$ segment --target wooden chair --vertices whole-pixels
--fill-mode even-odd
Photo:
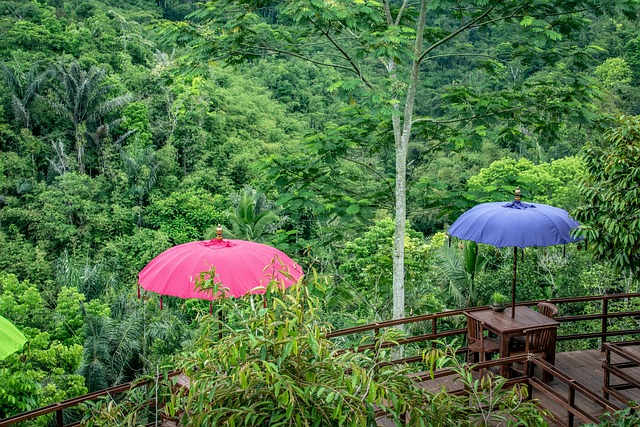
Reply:
[[[480,362],[487,360],[486,354],[490,354],[499,353],[500,349],[500,343],[495,339],[484,336],[484,326],[482,322],[467,316],[468,336],[468,345],[467,362],[471,362],[473,357],[473,362]],[[480,376],[482,376],[482,370],[480,370]],[[479,356],[477,361],[475,355]]]
[[[545,302],[540,302],[537,304],[538,312],[548,317],[553,318],[558,314],[558,308],[554,304]]]
[[[534,328],[524,331],[525,335],[525,346],[523,350],[515,349],[510,350],[510,356],[515,356],[525,354],[531,354],[540,355],[545,360],[549,360],[551,355],[555,353],[555,341],[556,327],[541,327],[539,328]],[[521,371],[513,367],[512,368],[513,370],[521,374],[525,374],[524,369]]]
[[[554,304],[546,302],[539,302],[537,305],[538,312],[548,317],[553,318],[559,313],[558,308]],[[520,351],[524,350],[525,346],[525,336],[517,336],[512,338],[512,341],[509,346],[511,350],[510,353],[514,351]]]

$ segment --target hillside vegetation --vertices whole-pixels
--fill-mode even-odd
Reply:
[[[447,246],[446,229],[461,213],[480,202],[510,200],[516,187],[521,187],[524,201],[550,204],[566,209],[584,224],[589,243],[560,248],[528,249],[519,267],[518,295],[527,300],[637,290],[640,262],[640,154],[640,33],[636,19],[640,7],[625,1],[608,2],[580,14],[563,14],[563,2],[535,2],[530,15],[468,30],[440,47],[418,69],[413,126],[406,147],[406,187],[401,194],[397,186],[397,102],[410,88],[411,31],[384,32],[375,25],[377,3],[359,2],[347,33],[357,36],[347,44],[362,75],[332,59],[332,45],[310,38],[313,30],[303,7],[287,10],[280,1],[210,3],[208,9],[191,0],[0,0],[0,314],[14,322],[30,340],[25,350],[0,362],[0,418],[133,379],[172,362],[174,355],[201,343],[198,318],[209,311],[209,302],[165,297],[163,311],[155,294],[137,298],[137,273],[159,253],[177,244],[213,237],[217,223],[240,239],[257,240],[277,247],[301,264],[320,296],[317,316],[334,329],[388,319],[399,313],[394,305],[394,235],[398,236],[398,198],[406,194],[406,233],[402,238],[405,303],[399,308],[408,315],[486,304],[496,290],[510,295],[512,253],[483,245],[478,253],[464,241]],[[425,43],[435,43],[457,24],[457,14],[442,0],[426,11]],[[326,22],[338,22],[346,12],[327,9]],[[394,75],[380,58],[393,57],[399,69]],[[401,2],[389,1],[395,14]]]

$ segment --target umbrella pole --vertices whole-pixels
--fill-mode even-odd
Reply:
[[[515,318],[515,314],[516,294],[516,288],[517,266],[517,248],[518,247],[514,246],[514,261],[513,268],[512,289],[512,318]]]

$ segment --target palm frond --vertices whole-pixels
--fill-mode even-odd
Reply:
[[[449,291],[453,300],[458,308],[465,308],[470,305],[469,296],[473,293],[472,289],[472,282],[470,276],[465,270],[464,265],[464,261],[459,250],[453,247],[444,247],[438,252],[437,257],[439,261],[438,266],[440,270],[448,280],[449,286]]]
[[[109,386],[108,375],[108,362],[110,355],[110,350],[108,342],[108,330],[110,319],[87,314],[85,317],[84,326],[85,339],[83,357],[78,373],[85,377],[85,384],[90,392],[106,388]]]

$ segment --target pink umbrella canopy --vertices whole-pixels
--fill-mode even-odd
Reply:
[[[221,233],[218,238],[206,241],[195,241],[175,246],[165,251],[150,261],[139,274],[139,285],[144,289],[164,295],[169,295],[184,298],[215,299],[219,296],[195,288],[196,280],[200,274],[215,269],[214,282],[228,289],[228,295],[238,297],[251,293],[264,293],[268,284],[274,279],[281,286],[287,287],[297,282],[303,274],[301,267],[284,253],[268,245],[242,240],[222,240]]]

